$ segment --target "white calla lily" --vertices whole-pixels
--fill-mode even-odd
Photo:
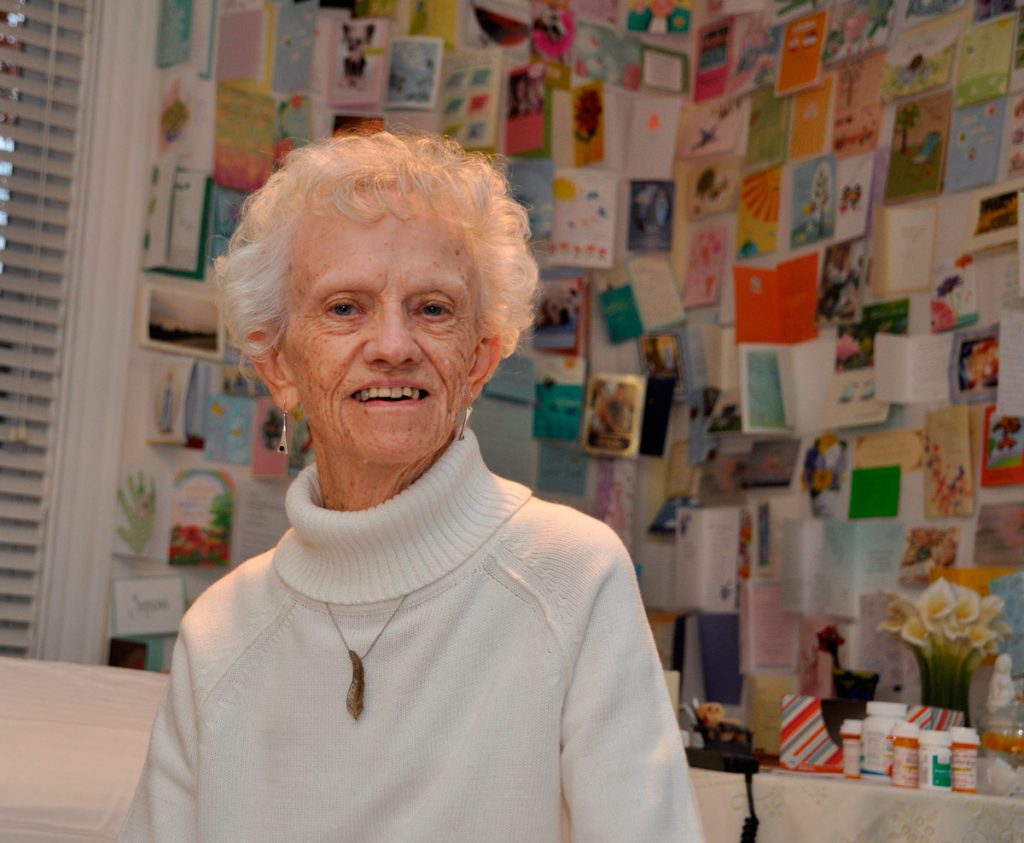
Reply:
[[[944,618],[955,610],[956,597],[950,584],[946,579],[940,578],[931,584],[920,596],[918,603],[921,619],[926,627],[930,630],[936,630]]]
[[[952,615],[958,623],[968,625],[978,620],[980,613],[981,597],[976,591],[966,588],[954,587],[956,600]]]
[[[924,648],[928,646],[929,642],[929,631],[925,626],[920,617],[915,616],[906,620],[900,632],[900,636],[904,641],[913,646]]]

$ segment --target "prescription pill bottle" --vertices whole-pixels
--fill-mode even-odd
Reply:
[[[863,720],[846,719],[843,723],[840,730],[842,740],[843,758],[843,772],[845,777],[857,779],[861,778],[861,740]]]
[[[862,757],[861,772],[863,777],[878,779],[889,778],[892,760],[892,738],[891,733],[896,724],[905,720],[907,711],[906,704],[889,702],[871,701],[866,705],[867,718],[863,721],[862,734]]]
[[[893,731],[893,754],[891,776],[891,782],[894,786],[917,789],[919,780],[919,738],[920,728],[916,723],[898,722]]]
[[[957,792],[975,793],[977,786],[977,769],[978,753],[980,742],[979,736],[974,728],[964,727],[954,727],[951,731],[952,789]]]
[[[952,782],[951,752],[952,734],[947,731],[922,730],[919,735],[919,785],[921,789],[950,791]]]

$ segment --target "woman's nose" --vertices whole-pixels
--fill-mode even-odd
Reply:
[[[396,367],[418,362],[421,357],[422,352],[414,334],[414,326],[410,316],[404,307],[395,305],[383,307],[379,312],[371,327],[371,335],[365,347],[368,362],[383,363],[389,366]]]

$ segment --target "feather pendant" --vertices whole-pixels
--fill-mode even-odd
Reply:
[[[364,670],[362,661],[358,655],[350,649],[349,654],[352,665],[352,679],[347,693],[346,706],[353,719],[358,720],[364,708]]]

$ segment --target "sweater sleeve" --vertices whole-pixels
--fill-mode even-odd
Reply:
[[[196,703],[185,636],[179,635],[174,650],[168,688],[159,707],[151,735],[148,754],[132,804],[118,839],[123,843],[173,843],[187,839],[199,839],[196,830],[196,760],[198,741]]]
[[[704,837],[677,724],[629,559],[620,556],[598,589],[587,620],[564,702],[562,721],[562,791],[570,814],[574,843],[655,843],[700,843]]]

